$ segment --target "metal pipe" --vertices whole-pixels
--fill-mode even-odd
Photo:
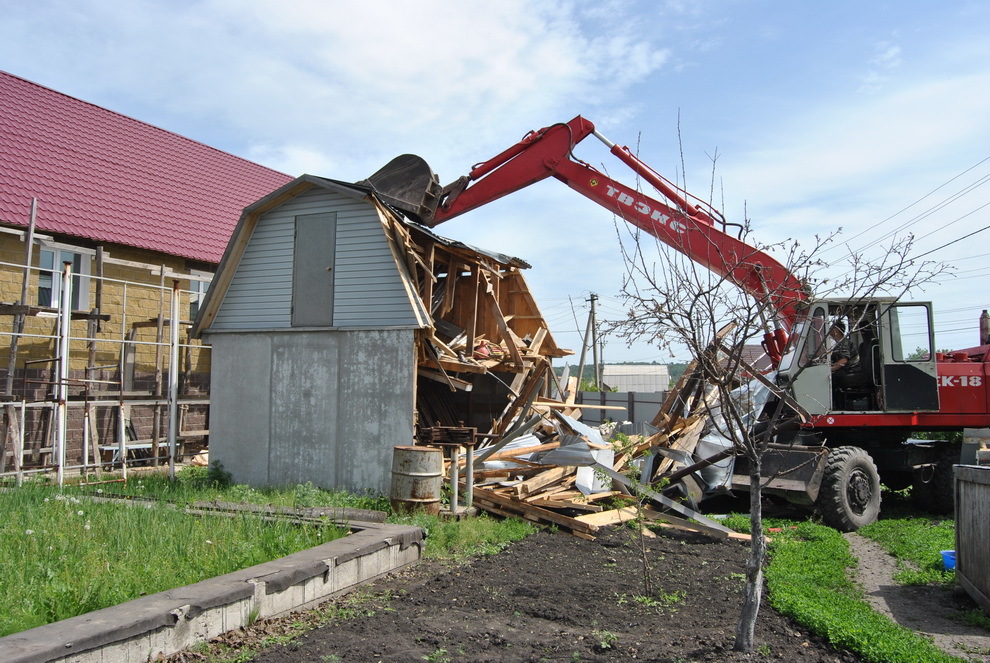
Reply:
[[[168,410],[169,418],[168,440],[169,450],[169,478],[175,480],[175,464],[178,428],[178,387],[179,381],[178,370],[179,348],[179,280],[175,279],[173,283],[171,306],[170,336],[169,375]]]
[[[62,281],[61,285],[62,293],[59,311],[60,332],[59,337],[59,364],[57,390],[57,414],[56,435],[57,457],[57,482],[60,487],[64,484],[64,468],[66,456],[66,441],[67,413],[66,409],[68,380],[69,376],[69,351],[71,314],[72,264],[70,260],[63,263]]]

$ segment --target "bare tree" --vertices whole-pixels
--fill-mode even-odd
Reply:
[[[783,267],[815,291],[815,297],[843,295],[848,302],[848,315],[858,314],[863,308],[857,305],[878,294],[897,298],[941,272],[942,266],[934,263],[914,263],[910,258],[912,238],[895,241],[876,262],[854,254],[848,269],[828,280],[816,276],[837,271],[823,259],[822,252],[834,243],[839,232],[817,237],[808,249],[793,241],[767,246],[751,239],[749,221],[737,226],[738,238],[753,249],[750,255],[719,256],[726,268],[720,274],[700,265],[683,246],[669,246],[625,224],[616,224],[628,273],[622,293],[628,304],[627,318],[615,324],[612,330],[629,342],[646,340],[662,348],[680,353],[686,351],[695,358],[701,379],[707,384],[711,394],[698,405],[708,413],[710,430],[730,443],[736,457],[746,459],[749,469],[750,521],[752,535],[741,617],[736,631],[735,649],[749,653],[754,647],[754,632],[761,598],[766,547],[761,506],[764,486],[763,461],[770,443],[801,424],[801,408],[770,379],[749,383],[740,378],[753,370],[743,357],[744,348],[757,344],[772,327],[781,307],[789,305],[802,306],[802,302],[786,299],[794,294],[767,291],[756,297],[742,289],[735,267],[755,262],[763,252],[783,257]],[[823,341],[815,351],[820,354],[826,349]]]

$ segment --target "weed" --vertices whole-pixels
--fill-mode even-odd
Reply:
[[[338,655],[334,654],[327,655],[321,655],[319,660],[323,663],[342,663],[342,659]]]
[[[591,633],[597,642],[600,649],[611,649],[618,643],[618,636],[610,631],[596,629]]]
[[[205,476],[206,481],[211,485],[217,488],[224,488],[233,485],[233,476],[230,472],[225,470],[219,460],[213,460],[210,464]]]
[[[523,538],[536,531],[534,525],[515,519],[496,520],[484,515],[474,518],[457,521],[443,519],[422,513],[407,514],[390,517],[390,522],[412,525],[423,528],[427,535],[426,557],[457,562],[482,555],[494,555],[510,543]]]
[[[762,644],[757,648],[757,652],[762,656],[767,657],[771,656],[772,651],[770,646],[767,644]]]
[[[449,663],[451,659],[447,650],[443,648],[439,648],[430,654],[422,656],[422,659],[431,663]]]
[[[958,614],[958,618],[965,623],[971,626],[979,627],[990,631],[990,617],[981,608],[975,608]]]
[[[580,653],[579,651],[574,651],[571,656],[571,659],[570,659],[572,663],[579,663],[581,658]]]

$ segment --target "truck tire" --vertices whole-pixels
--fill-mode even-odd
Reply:
[[[880,479],[876,466],[868,453],[859,447],[844,446],[829,450],[821,486],[816,504],[819,512],[826,524],[842,532],[851,532],[875,521],[879,513],[881,497]]]

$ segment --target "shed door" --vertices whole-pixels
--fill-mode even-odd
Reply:
[[[292,327],[333,326],[333,307],[336,213],[320,213],[295,216],[292,304]]]

